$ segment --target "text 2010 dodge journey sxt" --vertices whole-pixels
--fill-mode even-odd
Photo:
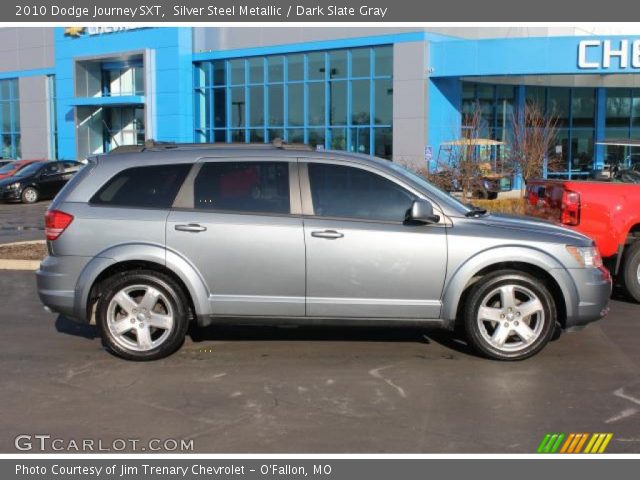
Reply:
[[[37,273],[39,296],[48,309],[81,322],[95,322],[106,346],[116,355],[136,361],[161,358],[180,348],[191,321],[202,327],[217,322],[257,323],[414,324],[464,329],[468,343],[486,357],[504,360],[524,359],[539,352],[553,335],[557,325],[568,330],[599,319],[607,313],[612,282],[591,239],[556,225],[520,218],[493,215],[466,206],[395,163],[366,156],[280,146],[187,146],[157,144],[93,158],[62,190],[45,215],[49,253]]]

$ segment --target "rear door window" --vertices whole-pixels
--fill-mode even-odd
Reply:
[[[290,212],[289,167],[288,162],[251,161],[247,162],[225,162],[205,162],[194,181],[193,189],[194,199],[194,208],[239,212],[258,213],[287,214]]]
[[[91,203],[101,205],[156,208],[168,208],[172,205],[176,195],[192,165],[188,164],[173,164],[169,165],[162,165],[135,167],[124,170],[112,177],[91,199]]]

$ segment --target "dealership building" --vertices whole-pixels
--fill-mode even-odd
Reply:
[[[3,158],[80,159],[124,145],[142,143],[147,139],[181,142],[269,142],[278,137],[290,142],[305,142],[318,148],[348,150],[433,167],[447,143],[464,135],[466,114],[478,106],[482,114],[482,137],[505,142],[507,152],[514,113],[521,111],[529,100],[557,118],[558,136],[554,150],[561,160],[555,176],[578,177],[607,163],[640,156],[640,148],[624,144],[640,139],[640,32],[597,29],[589,32],[567,27],[542,28],[310,27],[184,27],[146,28],[86,27],[51,28],[19,27],[0,28],[0,120]]]

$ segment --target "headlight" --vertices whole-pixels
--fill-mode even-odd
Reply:
[[[601,256],[596,246],[585,247],[566,246],[567,250],[575,259],[582,267],[589,267],[598,268],[603,265]]]
[[[4,189],[5,190],[14,190],[20,188],[21,185],[20,182],[16,182],[5,186]]]

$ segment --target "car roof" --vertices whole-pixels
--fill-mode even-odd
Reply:
[[[153,147],[142,147],[127,149],[121,149],[117,152],[90,157],[89,160],[94,160],[100,163],[119,164],[119,168],[126,168],[130,166],[142,166],[163,163],[190,163],[205,158],[236,158],[250,161],[277,157],[291,159],[301,158],[330,160],[339,162],[367,164],[389,170],[389,161],[364,154],[333,150],[325,150],[319,151],[305,145],[288,145],[283,148],[267,144],[221,144],[173,144],[169,147],[163,146],[159,148]]]

